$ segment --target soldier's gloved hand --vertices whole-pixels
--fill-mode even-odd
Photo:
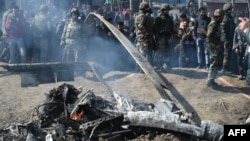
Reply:
[[[64,46],[65,45],[65,41],[63,40],[61,40],[60,45],[60,46]]]

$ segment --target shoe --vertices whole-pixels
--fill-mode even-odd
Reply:
[[[207,80],[206,83],[208,87],[218,87],[218,84],[213,80]]]

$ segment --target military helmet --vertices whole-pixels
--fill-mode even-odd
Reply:
[[[146,2],[141,2],[139,6],[139,9],[142,10],[144,9],[149,8],[149,4]]]
[[[223,10],[226,11],[232,9],[233,7],[231,3],[227,3],[223,5]]]
[[[216,9],[214,12],[214,15],[215,17],[222,16],[224,15],[224,11],[220,9]]]
[[[170,5],[168,4],[162,4],[161,6],[161,10],[169,10],[170,9]]]
[[[79,9],[74,7],[74,8],[71,9],[70,14],[71,16],[73,12],[74,13],[78,15],[80,15]]]
[[[48,6],[43,4],[43,5],[40,6],[39,10],[42,11],[48,11]]]

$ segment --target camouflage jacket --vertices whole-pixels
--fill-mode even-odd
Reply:
[[[221,24],[221,39],[222,41],[232,43],[235,29],[236,28],[233,17],[230,15],[226,14],[224,17],[224,18]]]
[[[173,33],[175,32],[174,29],[174,22],[172,17],[168,15],[161,14],[155,18],[155,26],[154,24],[156,34],[156,38],[158,38],[160,36],[164,36],[168,38],[170,38]]]
[[[135,23],[135,28],[136,38],[137,42],[143,42],[147,40],[148,40],[148,39],[150,36],[152,29],[151,29],[152,27],[150,23],[152,23],[149,21],[151,21],[150,17],[145,14],[144,15],[141,11],[135,18],[134,25]]]
[[[221,41],[220,38],[221,34],[220,25],[219,23],[213,20],[212,20],[208,26],[207,37],[206,39],[208,43],[209,44],[213,46],[219,45]]]

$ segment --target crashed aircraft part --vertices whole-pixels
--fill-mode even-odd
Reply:
[[[152,82],[156,89],[158,91],[162,98],[170,100],[170,97],[169,97],[164,89],[164,88],[168,88],[167,87],[165,83],[147,60],[143,57],[132,43],[122,34],[119,30],[106,20],[100,15],[95,13],[90,13],[87,17],[85,21],[86,24],[91,23],[91,21],[95,18],[97,18],[107,26],[114,35],[121,43],[129,53],[136,62],[149,78]]]
[[[201,127],[198,127],[198,126],[185,123],[182,123],[177,115],[171,113],[165,114],[146,111],[139,111],[135,112],[129,111],[126,115],[130,122],[130,125],[135,126],[147,126],[152,127],[165,129],[178,132],[187,134],[201,138],[205,138],[209,140],[221,140],[223,137],[224,130],[223,126],[217,124],[211,121],[202,121]]]
[[[57,102],[58,103],[66,103],[64,104],[75,102],[74,107],[70,108],[70,104],[66,107],[69,113],[76,113],[80,111],[84,111],[83,116],[79,119],[75,120],[68,117],[70,114],[64,114],[64,110],[55,111],[59,114],[53,115],[56,112],[50,113],[44,113],[43,117],[37,114],[38,119],[22,124],[17,124],[13,123],[9,126],[0,129],[0,139],[5,140],[31,140],[48,141],[45,139],[65,141],[71,140],[73,141],[92,140],[98,140],[99,138],[108,139],[120,138],[116,140],[130,140],[141,136],[141,135],[149,132],[155,135],[159,135],[169,133],[168,131],[173,131],[179,133],[207,140],[221,141],[223,137],[223,127],[211,121],[202,121],[201,126],[192,125],[181,121],[179,115],[170,112],[158,111],[154,104],[143,103],[127,99],[120,95],[115,94],[118,99],[125,99],[120,101],[121,103],[118,108],[115,101],[109,101],[108,97],[103,98],[94,94],[93,90],[89,90],[85,93],[80,93],[81,91],[73,86],[65,83],[60,86],[56,89],[52,89],[46,96],[53,100],[49,102],[45,100],[45,104]],[[39,126],[39,124],[43,118],[49,116],[50,122],[44,126]],[[74,100],[74,95],[78,95],[78,100]],[[59,108],[64,106],[59,104]],[[164,102],[160,99],[159,103]],[[127,104],[130,104],[129,108]]]

